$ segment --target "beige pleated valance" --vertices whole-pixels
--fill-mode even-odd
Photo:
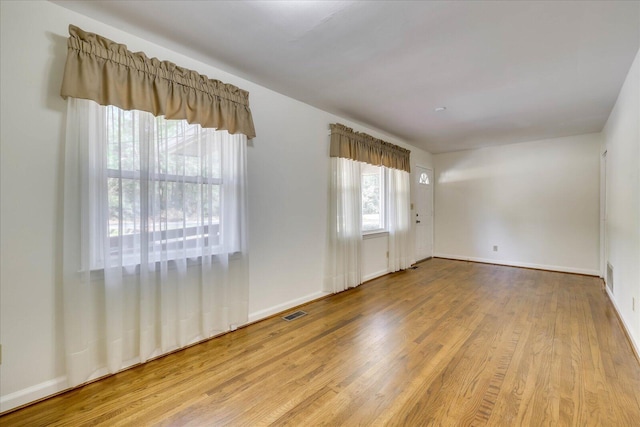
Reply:
[[[190,123],[199,124],[203,127],[225,130],[232,134],[241,133],[252,139],[256,135],[249,105],[249,93],[232,85],[213,80],[194,71],[180,67],[168,61],[161,61],[156,58],[148,58],[143,52],[131,53],[126,46],[70,25],[67,58],[61,92],[61,96],[93,100],[102,105],[113,105],[126,110],[136,109],[149,112],[157,116],[163,115],[168,119],[185,119]]]
[[[370,164],[380,166],[380,165],[410,172],[410,151],[401,147],[373,137],[365,133],[357,132],[341,124],[331,124],[330,156],[345,158]]]

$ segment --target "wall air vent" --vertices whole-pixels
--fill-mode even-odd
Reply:
[[[303,316],[304,316],[308,313],[299,310],[299,311],[294,312],[286,316],[282,317],[285,321],[291,321]]]
[[[613,295],[614,290],[613,277],[613,268],[611,264],[607,262],[606,283],[606,284]]]

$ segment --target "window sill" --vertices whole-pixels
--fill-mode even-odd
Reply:
[[[364,233],[362,235],[363,240],[373,239],[377,238],[386,237],[389,235],[389,231],[383,230],[385,231],[376,231]]]
[[[203,265],[203,256],[195,256],[182,259],[171,258],[164,261],[149,262],[148,266],[155,266],[155,271],[159,273],[162,262],[167,262],[167,270],[176,270],[178,267],[178,263],[186,262],[185,263],[186,268]],[[112,267],[116,270],[120,270],[123,277],[126,276],[135,276],[140,274],[141,264],[133,262],[125,265]],[[229,261],[237,260],[242,258],[244,254],[240,251],[225,254],[221,253],[211,254],[212,260],[212,264],[218,264],[221,262],[217,259],[221,256],[227,255]],[[94,267],[88,270],[92,281],[97,280],[104,280],[105,273],[105,269],[100,267]]]

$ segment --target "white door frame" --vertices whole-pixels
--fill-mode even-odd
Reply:
[[[430,229],[431,235],[431,245],[430,250],[430,254],[426,259],[430,258],[434,256],[435,237],[434,222],[435,208],[434,204],[435,190],[435,176],[433,168],[416,164],[415,169],[420,168],[428,171],[429,174],[432,181],[430,184],[431,186],[431,198],[430,202],[431,210],[430,221],[428,225]],[[418,190],[417,185],[418,177],[416,172],[413,178],[413,182],[416,187],[414,194],[417,199],[418,194]],[[414,210],[412,210],[412,221],[415,229],[415,219]],[[421,261],[424,259],[417,259],[417,253],[416,255],[416,261]]]

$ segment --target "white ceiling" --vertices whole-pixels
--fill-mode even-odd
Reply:
[[[436,153],[601,131],[640,45],[640,2],[636,1],[554,1],[429,1],[346,1],[53,1],[58,4],[186,54],[301,101],[399,137],[416,146]],[[439,105],[448,107],[445,112],[433,112]]]

